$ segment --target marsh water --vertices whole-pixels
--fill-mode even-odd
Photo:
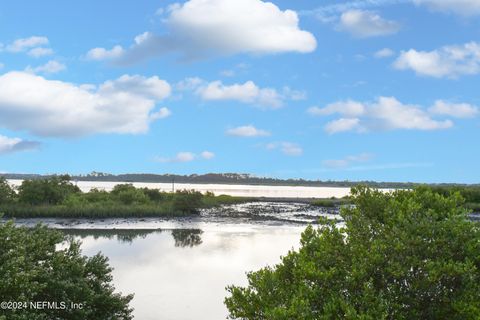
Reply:
[[[62,229],[65,233],[82,242],[83,253],[90,256],[101,252],[109,258],[112,267],[115,287],[124,294],[131,293],[136,294],[130,305],[134,308],[135,320],[183,320],[200,319],[213,320],[227,318],[227,310],[222,302],[227,295],[226,285],[247,285],[246,272],[273,265],[280,262],[280,256],[286,255],[290,249],[298,248],[301,233],[308,223],[315,223],[319,216],[330,218],[338,218],[334,209],[315,208],[305,204],[279,203],[251,203],[204,211],[200,216],[178,219],[139,219],[73,220],[45,219],[41,221],[52,227]],[[20,224],[31,225],[40,221],[33,219],[16,221]]]

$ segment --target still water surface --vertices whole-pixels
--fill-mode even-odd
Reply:
[[[285,226],[279,227],[252,225],[224,225],[220,228],[157,230],[143,230],[137,231],[75,230],[66,231],[82,241],[84,254],[93,255],[100,251],[110,259],[110,264],[114,269],[113,273],[115,286],[119,292],[136,294],[131,304],[134,308],[135,319],[144,320],[159,320],[226,319],[227,313],[223,301],[227,293],[224,288],[229,284],[246,285],[245,272],[278,263],[281,255],[285,255],[290,249],[298,247],[299,237],[303,227],[295,226]]]
[[[131,302],[136,320],[214,320],[227,318],[227,311],[223,303],[227,293],[225,289],[227,285],[246,285],[247,281],[245,273],[279,263],[281,255],[286,255],[289,250],[298,248],[301,233],[308,223],[315,223],[320,216],[338,220],[338,210],[314,207],[301,203],[280,203],[258,202],[223,207],[210,210],[204,210],[200,216],[174,219],[149,218],[141,219],[116,219],[94,220],[62,219],[18,219],[16,223],[31,226],[39,222],[45,223],[51,227],[60,229],[82,242],[83,253],[90,256],[102,251],[110,260],[110,265],[114,268],[113,275],[115,288],[124,294],[134,293],[135,297]]]

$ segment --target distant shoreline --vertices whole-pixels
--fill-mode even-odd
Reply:
[[[212,173],[197,175],[198,174],[186,175],[160,174],[139,173],[114,175],[106,173],[100,173],[94,172],[87,175],[71,175],[71,181],[79,181],[121,183],[157,183],[172,184],[173,182],[177,184],[230,185],[269,186],[304,187],[321,187],[350,188],[359,185],[367,185],[374,188],[383,189],[405,189],[424,184],[432,186],[480,186],[480,184],[440,183],[388,182],[366,181],[331,181],[296,179],[280,179],[264,177],[258,177],[247,174],[229,173]],[[37,179],[52,177],[52,175],[4,173],[0,175],[7,179],[14,180]]]
[[[116,181],[112,182],[104,181],[88,181],[78,180],[71,183],[77,186],[84,192],[88,192],[93,189],[111,191],[116,185],[123,184],[131,184],[137,188],[157,189],[162,192],[168,192],[182,190],[194,190],[202,193],[211,192],[218,196],[224,195],[254,199],[257,201],[264,199],[269,199],[273,201],[288,202],[308,202],[315,199],[342,198],[350,194],[350,187],[314,186],[296,186],[274,185],[227,184],[213,183],[208,184],[194,183],[164,183],[136,182]],[[15,179],[8,179],[9,183],[16,187],[20,186],[23,180]]]

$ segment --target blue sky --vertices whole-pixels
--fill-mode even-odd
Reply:
[[[0,172],[31,173],[87,173],[94,171],[117,173],[145,172],[185,174],[215,172],[237,172],[283,178],[480,183],[479,157],[480,105],[480,0],[380,0],[330,1],[192,0],[184,2],[166,1],[19,1],[0,3]]]

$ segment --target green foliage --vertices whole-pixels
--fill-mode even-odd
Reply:
[[[480,187],[476,186],[436,186],[431,188],[437,193],[447,196],[455,193],[459,193],[464,198],[466,203],[465,206],[469,209],[476,211],[480,211]]]
[[[135,188],[132,184],[120,184],[115,186],[111,193],[112,195],[116,196],[117,200],[121,203],[126,205],[139,204],[145,204],[149,202],[149,198],[144,192],[144,190]]]
[[[123,296],[113,291],[111,270],[107,258],[99,254],[89,258],[82,256],[79,242],[69,241],[59,232],[50,230],[43,226],[38,226],[32,229],[17,227],[11,222],[0,224],[0,289],[0,296],[2,301],[29,302],[57,302],[57,306],[63,302],[69,308],[47,308],[40,310],[29,308],[22,310],[0,310],[0,319],[19,320],[35,320],[58,319],[70,320],[91,319],[106,319],[125,320],[132,319],[132,309],[128,307],[133,295]],[[70,308],[71,303],[81,304],[83,308],[74,310]],[[66,248],[57,250],[60,245]]]
[[[254,201],[257,200],[253,198],[241,197],[237,197],[226,195],[220,195],[216,196],[211,192],[206,192],[202,199],[203,205],[203,207],[215,207],[220,205],[231,204],[235,204]]]
[[[97,203],[92,204],[69,206],[64,205],[46,206],[32,206],[18,205],[2,206],[0,212],[4,212],[6,217],[25,218],[39,218],[43,217],[56,218],[87,218],[91,219],[104,218],[123,218],[134,217],[138,218],[149,217],[168,217],[185,216],[186,214],[179,212],[172,212],[170,203],[162,205],[126,205],[115,203],[109,203],[105,204]]]
[[[4,177],[0,177],[0,204],[2,204],[9,203],[13,201],[15,197],[15,193],[11,186],[8,183]]]
[[[170,198],[168,194],[164,192],[161,192],[157,189],[153,189],[143,188],[142,190],[143,192],[148,198],[151,202],[161,202],[169,199]]]
[[[78,196],[80,196],[88,202],[86,203],[104,203],[109,202],[111,201],[110,196],[110,195],[107,191],[94,188],[89,191],[90,192],[84,193],[82,193]]]
[[[96,172],[86,175],[75,176],[75,179],[82,181],[96,181],[119,182],[129,181],[155,183],[171,183],[173,179],[177,183],[219,184],[242,185],[284,186],[302,186],[325,187],[349,187],[361,185],[366,185],[377,188],[411,188],[416,185],[412,183],[362,181],[355,182],[349,181],[334,181],[330,180],[326,181],[316,180],[292,179],[284,179],[261,177],[252,176],[248,174],[230,173],[217,173],[182,175],[162,174],[164,175],[150,174],[125,174],[113,175],[108,173]],[[30,179],[33,177],[42,177],[38,175],[26,174],[3,174],[10,179]]]
[[[229,286],[230,296],[224,300],[233,319],[300,319],[304,320],[323,319],[476,319],[480,319],[480,226],[468,219],[459,194],[441,195],[428,188],[419,188],[412,191],[397,191],[392,194],[386,194],[363,187],[352,188],[353,205],[342,209],[341,214],[345,222],[345,227],[337,227],[331,222],[323,221],[320,228],[309,227],[302,233],[300,250],[288,253],[278,265],[247,274],[249,285],[245,287]]]
[[[320,199],[312,201],[311,204],[312,206],[330,208],[334,208],[339,206],[348,204],[350,201],[346,198],[339,199],[332,197],[334,198],[324,199]]]
[[[210,193],[204,195],[198,192],[186,190],[168,193],[153,189],[137,188],[130,184],[120,184],[115,186],[111,192],[95,189],[84,193],[71,183],[68,176],[56,176],[46,179],[24,180],[20,188],[17,196],[5,180],[0,178],[0,212],[4,212],[7,217],[31,218],[36,217],[103,218],[126,217],[184,216],[199,213],[199,209],[212,207],[224,204],[236,203],[248,200],[222,195],[217,197]]]
[[[63,176],[55,176],[48,179],[28,180],[24,180],[18,190],[18,201],[24,204],[37,205],[48,204],[53,205],[62,203],[70,194],[81,192],[79,188],[71,183],[68,174]]]
[[[201,193],[193,190],[182,190],[176,192],[172,205],[172,211],[187,214],[193,214],[198,213],[198,209],[202,206],[202,197],[203,197]]]

